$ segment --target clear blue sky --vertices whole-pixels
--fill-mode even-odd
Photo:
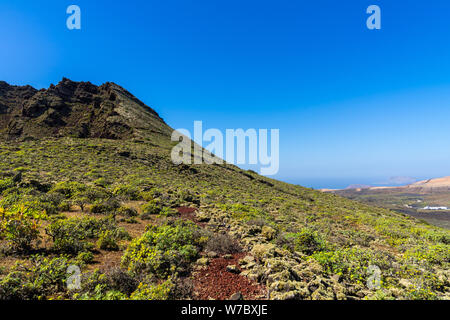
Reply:
[[[90,81],[97,84],[112,81],[122,85],[147,104],[155,108],[171,127],[192,129],[194,120],[202,120],[206,128],[280,128],[280,179],[315,187],[341,187],[348,183],[375,183],[393,176],[431,177],[450,175],[450,1],[425,0],[285,1],[206,0],[186,1],[104,1],[64,0],[44,1],[0,0],[0,79],[13,84],[30,84],[40,89],[58,81],[64,76],[79,81]],[[66,8],[71,4],[80,5],[82,12],[82,31],[69,31],[66,27]],[[382,30],[369,31],[366,27],[366,8],[372,4],[380,5],[382,12]]]

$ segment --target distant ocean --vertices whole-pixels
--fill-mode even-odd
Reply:
[[[366,185],[377,186],[380,181],[385,181],[387,178],[383,178],[377,177],[379,178],[299,178],[292,179],[288,178],[278,178],[282,181],[289,182],[287,183],[295,184],[310,188],[319,189],[344,189],[351,185]]]

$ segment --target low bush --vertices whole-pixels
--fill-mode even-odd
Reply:
[[[140,192],[139,196],[142,200],[146,201],[150,201],[155,199],[161,197],[163,193],[162,192],[159,188],[152,188],[149,190]]]
[[[88,264],[93,262],[94,258],[94,256],[92,252],[88,251],[83,251],[85,252],[80,252],[77,256],[76,260],[79,261],[84,264]]]
[[[310,259],[314,259],[322,265],[327,273],[331,275],[338,275],[349,281],[359,283],[361,284],[365,282],[367,278],[367,270],[370,265],[374,265],[378,267],[382,270],[387,270],[390,265],[388,261],[389,257],[379,255],[366,248],[364,250],[357,247],[347,248],[338,250],[317,252],[310,256]],[[388,273],[384,271],[383,275],[387,275]]]
[[[83,300],[121,300],[128,299],[129,295],[133,293],[138,287],[139,281],[127,272],[119,268],[110,269],[106,273],[102,273],[98,270],[84,274],[81,281],[81,290],[73,296],[74,299]]]
[[[422,263],[440,265],[446,266],[444,265],[450,266],[450,245],[444,244],[438,244],[429,246],[421,245],[423,246],[410,249],[405,252],[403,257],[405,261],[412,263]]]
[[[206,250],[215,252],[219,254],[230,254],[235,253],[241,251],[241,249],[238,243],[230,237],[227,235],[219,234],[215,234],[211,236],[210,236],[205,248],[206,248]]]
[[[15,184],[12,178],[5,178],[7,179],[0,180],[0,192],[4,192],[3,191],[13,187],[15,186]]]
[[[46,217],[45,213],[20,205],[8,209],[0,208],[0,239],[6,239],[8,242],[15,250],[24,251],[31,249],[32,243],[39,239],[39,227],[41,223]]]
[[[105,188],[109,185],[112,184],[108,180],[102,177],[100,178],[99,178],[93,182],[95,186],[96,186],[100,187]]]
[[[141,207],[142,211],[142,214],[148,215],[160,213],[162,208],[161,204],[157,201],[155,200],[153,200],[148,202]]]
[[[261,219],[268,220],[268,215],[262,209],[258,208],[249,205],[238,203],[233,204],[227,204],[221,205],[221,209],[226,212],[230,212],[233,218],[243,221],[247,222],[253,220]]]
[[[66,287],[67,269],[71,262],[65,257],[49,258],[45,258],[41,256],[32,256],[30,263],[19,263],[14,266],[9,274],[0,280],[0,300],[17,300],[44,299],[49,295],[53,295],[59,292],[64,292]]]
[[[120,268],[112,268],[106,273],[110,288],[113,290],[122,292],[128,296],[137,289],[138,285],[139,285],[139,281],[128,272]]]
[[[179,191],[177,195],[179,199],[183,202],[189,202],[198,205],[200,205],[200,199],[198,195],[188,190],[181,190],[183,191]]]
[[[177,211],[175,209],[167,207],[163,207],[160,212],[159,215],[167,217],[173,216],[177,215]]]
[[[92,240],[97,239],[103,236],[107,247],[106,243],[112,238],[116,240],[123,239],[129,239],[128,233],[122,228],[118,228],[113,219],[107,218],[98,219],[90,217],[83,218],[73,218],[55,221],[46,228],[47,234],[51,236],[53,240],[53,250],[66,253],[75,254],[81,251],[87,251],[93,248]],[[105,239],[105,231],[109,231]]]
[[[148,219],[150,215],[156,215],[160,213],[162,209],[162,207],[160,203],[156,200],[152,200],[143,205],[141,208],[142,213],[141,216],[144,219]]]
[[[138,212],[133,208],[128,207],[124,206],[122,206],[117,210],[117,214],[126,217],[134,217],[138,216]]]
[[[317,232],[312,230],[308,228],[302,228],[300,232],[292,233],[294,232],[284,233],[279,236],[277,240],[277,245],[284,247],[289,250],[294,251],[298,251],[310,255],[316,252],[323,251],[326,247],[326,242],[321,238]]]
[[[63,195],[68,199],[74,196],[75,194],[84,192],[87,188],[87,186],[83,184],[78,182],[69,181],[65,181],[63,182],[57,183],[57,184],[53,186],[49,192],[52,193],[58,193]]]
[[[154,284],[140,283],[136,291],[131,294],[130,299],[133,300],[165,300],[169,299],[171,293],[174,289],[174,285],[171,279],[169,279],[159,284]]]
[[[104,230],[106,231],[101,231],[97,244],[98,248],[104,250],[115,251],[119,250],[119,246],[117,242],[117,238],[115,233],[113,231],[109,230]]]
[[[120,203],[117,199],[111,198],[110,199],[97,201],[97,202],[93,204],[91,208],[91,212],[95,214],[110,214],[115,213],[118,208],[120,208]]]
[[[119,186],[115,188],[113,192],[114,196],[122,198],[124,200],[139,200],[140,196],[140,189],[137,187],[133,185],[126,184],[124,185],[119,185]]]
[[[55,214],[63,210],[60,209],[65,209],[62,204],[67,204],[63,195],[58,193],[48,193],[40,196],[39,199],[40,208],[39,209],[45,210],[47,214]]]
[[[148,231],[139,238],[133,240],[125,252],[122,258],[122,266],[135,273],[139,273],[144,272],[151,273],[163,278],[176,272],[181,272],[185,270],[190,262],[194,261],[197,256],[200,237],[196,226],[192,223],[184,221],[177,221],[173,224],[167,224],[159,226],[149,226]]]
[[[65,212],[70,211],[71,207],[70,203],[66,201],[61,202],[58,206],[57,210],[59,211],[57,212]]]

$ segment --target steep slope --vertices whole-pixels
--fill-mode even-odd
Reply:
[[[372,207],[347,199],[270,179],[232,165],[174,165],[171,160],[170,128],[150,109],[116,85],[95,86],[63,80],[63,87],[70,86],[73,90],[61,100],[65,107],[55,109],[47,89],[40,108],[19,117],[39,93],[29,87],[2,87],[2,118],[10,127],[23,129],[3,132],[6,140],[0,143],[0,299],[68,298],[73,299],[144,299],[225,298],[239,290],[245,298],[300,299],[450,299],[450,233],[399,213]],[[83,273],[82,286],[73,292],[65,288],[66,269],[71,264],[80,267]],[[76,117],[83,118],[84,110],[92,113],[86,134],[76,136]],[[80,102],[80,96],[89,91],[98,103]],[[44,121],[49,110],[58,115],[51,125]],[[378,267],[380,271],[380,281],[373,277]],[[41,276],[51,268],[52,278]],[[117,112],[112,122],[108,109]],[[40,258],[32,257],[38,251]],[[112,101],[111,92],[117,96]]]

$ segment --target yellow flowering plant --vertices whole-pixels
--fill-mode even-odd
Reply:
[[[42,220],[48,218],[44,210],[43,212],[29,208],[23,205],[17,205],[8,209],[0,208],[0,238],[7,240],[15,250],[28,250],[31,248],[32,242],[39,238],[39,230]]]

